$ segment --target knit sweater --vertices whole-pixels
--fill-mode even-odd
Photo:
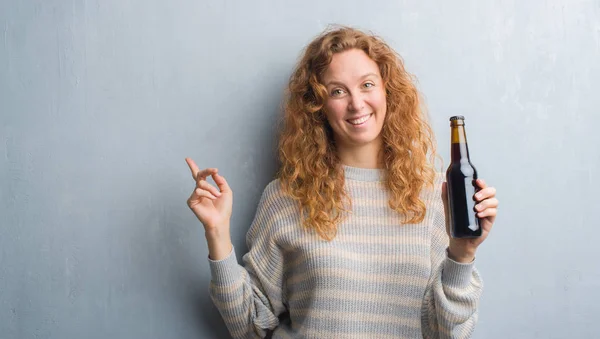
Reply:
[[[434,189],[422,189],[421,196],[427,207],[426,217],[420,224],[401,224],[401,216],[388,206],[389,195],[384,186],[384,172],[380,169],[367,169],[344,166],[345,187],[352,201],[351,213],[338,227],[337,235],[330,243],[302,226],[298,204],[283,193],[279,180],[274,180],[265,188],[246,238],[249,252],[242,257],[243,265],[238,264],[234,248],[227,258],[216,261],[208,259],[211,271],[210,295],[234,338],[263,338],[270,332],[274,338],[469,338],[477,321],[477,308],[482,289],[482,282],[473,262],[466,264],[456,262],[447,257],[449,239],[446,232],[441,190],[443,175],[437,174]]]

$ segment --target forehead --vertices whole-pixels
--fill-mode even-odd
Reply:
[[[376,62],[371,59],[364,51],[357,49],[353,49],[334,54],[331,62],[323,74],[323,81],[326,82],[331,80],[344,81],[350,81],[355,80],[369,73],[374,73],[380,76],[379,68]]]

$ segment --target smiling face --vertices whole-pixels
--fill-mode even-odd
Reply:
[[[325,104],[325,113],[328,121],[333,131],[338,151],[349,151],[367,146],[373,146],[373,150],[378,150],[382,145],[381,133],[386,113],[386,94],[382,78],[377,63],[370,58],[364,51],[357,49],[352,49],[332,55],[332,60],[321,79],[327,90],[328,94]]]

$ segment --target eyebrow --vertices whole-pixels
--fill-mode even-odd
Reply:
[[[371,76],[379,77],[378,76],[376,73],[370,72],[372,73],[368,73],[360,77],[359,80],[362,80]],[[326,86],[333,85],[331,84],[336,84],[343,85],[342,83],[336,80],[332,80],[327,83],[326,82]]]

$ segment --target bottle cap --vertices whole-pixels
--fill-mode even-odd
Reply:
[[[450,121],[460,120],[464,120],[465,119],[464,116],[460,116],[460,115],[458,116],[452,116],[450,119]]]

